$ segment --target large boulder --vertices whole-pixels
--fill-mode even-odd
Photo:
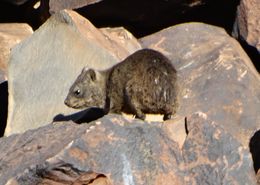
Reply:
[[[206,184],[214,185],[225,184],[256,184],[255,174],[253,168],[253,164],[251,155],[247,146],[242,146],[240,142],[229,134],[226,130],[220,123],[208,119],[208,115],[200,112],[188,118],[186,126],[187,132],[187,137],[182,148],[182,152],[185,165],[187,165],[187,172],[190,179],[189,184],[199,184],[197,185]]]
[[[126,57],[134,50],[132,47],[130,52],[114,41],[97,29],[86,19],[74,12],[65,10],[52,16],[45,24],[35,31],[33,35],[15,47],[12,52],[9,67],[9,102],[8,121],[5,135],[9,135],[15,133],[24,131],[28,129],[32,129],[50,123],[58,115],[66,115],[75,113],[76,110],[66,107],[63,103],[70,87],[84,66],[102,70],[107,68]],[[137,44],[136,49],[141,48]]]
[[[177,185],[194,184],[198,185],[205,184],[217,185],[222,184],[236,184],[241,185],[248,184],[252,185],[256,184],[256,180],[252,164],[251,156],[247,148],[242,146],[239,142],[224,130],[219,124],[208,119],[206,114],[200,113],[188,117],[186,125],[187,132],[186,137],[182,145],[173,140],[175,134],[171,129],[176,127],[176,123],[171,121],[164,123],[154,122],[150,123],[135,119],[127,119],[117,115],[108,115],[96,121],[89,124],[76,125],[70,122],[45,126],[38,129],[0,139],[0,184],[18,185],[51,184],[111,184],[118,185],[122,184],[155,185],[163,184],[168,185],[175,184]],[[181,132],[185,131],[184,120],[181,124],[182,128]]]
[[[140,39],[141,46],[155,49],[162,52],[171,59],[179,74],[179,85],[181,90],[179,98],[180,106],[177,115],[184,117],[194,112],[201,111],[205,112],[212,120],[217,122],[221,125],[239,141],[245,146],[248,147],[250,139],[257,130],[260,129],[260,77],[250,60],[237,41],[231,37],[221,28],[201,23],[190,23],[175,26],[168,28],[149,36]]]

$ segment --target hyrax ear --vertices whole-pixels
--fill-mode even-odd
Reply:
[[[81,72],[82,74],[87,73],[90,68],[89,69],[86,65],[85,68],[84,66]]]
[[[94,81],[96,80],[96,74],[95,70],[91,69],[88,69],[88,74],[93,82]]]
[[[94,69],[89,68],[85,66],[82,70],[81,73],[82,77],[83,76],[85,77],[83,78],[90,77],[90,79],[94,81],[95,79],[96,81],[96,73]]]

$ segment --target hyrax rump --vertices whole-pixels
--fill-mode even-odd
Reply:
[[[159,52],[151,49],[142,49],[127,57],[126,59],[107,70],[101,71],[97,71],[93,69],[84,68],[70,89],[64,104],[70,107],[75,108],[100,107],[104,109],[106,113],[119,113],[123,112],[133,114],[137,118],[145,120],[145,113],[158,114],[164,114],[163,120],[170,119],[172,114],[176,113],[177,103],[177,76],[176,71],[169,60]]]

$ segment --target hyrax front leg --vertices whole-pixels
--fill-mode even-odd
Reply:
[[[165,120],[163,121],[171,119],[174,114],[176,113],[176,109],[178,108],[176,108],[178,105],[176,99],[171,103],[172,104],[166,105],[164,112],[163,120]]]
[[[172,115],[172,113],[166,113],[165,115],[164,113],[163,119],[164,121],[167,120],[171,119]]]
[[[135,114],[135,118],[142,119],[140,120],[145,120],[146,116],[142,111],[141,108],[141,104],[134,98],[133,97],[130,101],[132,109],[133,109],[133,113]]]
[[[119,96],[118,97],[118,92],[115,92],[115,89],[114,91],[112,90],[110,94],[109,108],[109,112],[112,113],[121,114],[122,112],[123,102],[123,98]]]
[[[142,119],[140,120],[145,120],[146,117],[144,113],[139,109],[137,109],[136,112],[135,118]]]
[[[127,102],[131,108],[136,119],[137,118],[143,120],[145,120],[146,115],[143,113],[141,108],[142,106],[135,94],[135,92],[134,94],[131,88],[126,88],[125,94],[128,100]]]
[[[173,109],[173,107],[172,107],[168,105],[168,107],[167,105],[164,111],[163,121],[164,119],[164,121],[167,120],[171,119],[173,113],[175,113]]]

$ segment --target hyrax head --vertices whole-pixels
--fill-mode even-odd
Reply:
[[[78,109],[93,107],[103,108],[105,104],[105,83],[100,72],[85,67],[77,78],[76,80],[71,87],[67,96],[64,102],[67,106]]]

